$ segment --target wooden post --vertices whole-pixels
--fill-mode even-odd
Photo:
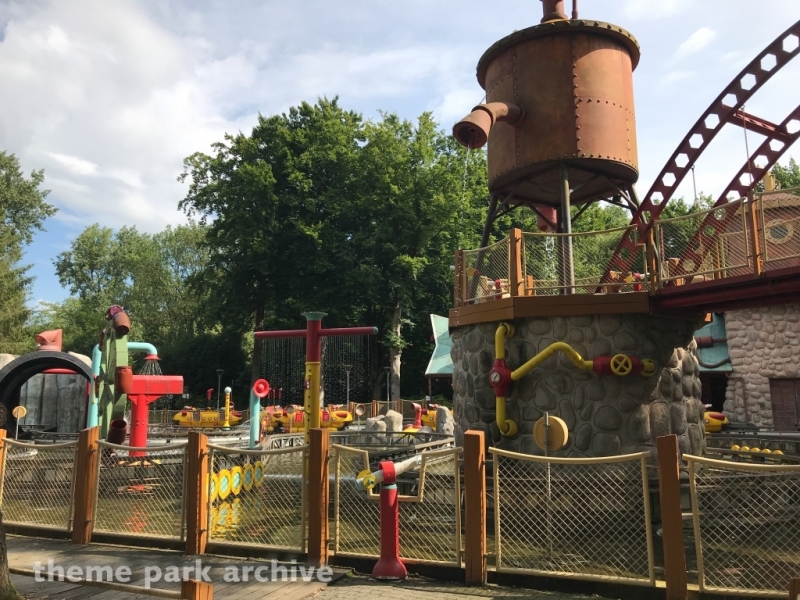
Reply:
[[[522,231],[517,228],[512,228],[509,237],[509,293],[511,297],[523,296],[523,267],[522,263],[523,249],[523,240]]]
[[[184,600],[213,600],[213,586],[212,584],[194,580],[183,580],[181,583],[181,598]]]
[[[309,477],[307,501],[308,511],[308,550],[307,555],[309,564],[318,567],[326,565],[328,561],[328,541],[329,475],[329,429],[324,428],[310,430],[309,465]]]
[[[187,484],[186,488],[187,494],[185,499],[187,524],[186,529],[186,544],[185,551],[186,555],[200,555],[204,554],[208,538],[208,473],[209,455],[207,446],[208,442],[207,435],[194,431],[190,431],[188,440],[186,470]]]
[[[454,296],[454,307],[457,308],[464,304],[464,259],[463,250],[460,249],[456,251],[455,258]]]
[[[650,228],[646,234],[645,247],[645,255],[647,267],[649,271],[648,276],[650,286],[650,290],[656,290],[658,283],[658,264],[656,258],[655,242],[654,233],[654,228]]]
[[[98,484],[98,455],[100,449],[97,443],[99,436],[99,426],[82,430],[79,435],[75,463],[74,467],[76,471],[74,481],[74,515],[72,533],[72,542],[78,544],[87,544],[91,542],[97,488]]]
[[[378,416],[379,414],[378,401],[374,400],[372,402],[372,412],[371,416],[374,417]]]
[[[398,398],[396,402],[396,409],[402,416],[403,414],[403,400],[399,398]]]
[[[0,468],[3,468],[5,464],[4,459],[5,449],[5,445],[4,441],[7,435],[7,431],[4,429],[0,429]],[[0,479],[4,478],[5,473],[0,471]]]
[[[666,583],[666,600],[687,600],[687,579],[680,492],[679,472],[680,464],[678,445],[678,439],[676,435],[657,437],[658,467],[659,485],[664,555],[664,572]]]
[[[752,248],[753,272],[756,277],[760,277],[764,271],[763,257],[759,227],[758,211],[757,204],[759,207],[764,199],[760,198],[758,204],[752,195],[750,195],[746,204],[746,210],[744,219],[750,229],[750,241]]]
[[[789,589],[789,600],[800,600],[800,577],[795,577],[790,580]]]
[[[479,585],[485,585],[487,576],[486,503],[486,469],[484,431],[467,431],[464,435],[464,444],[463,457],[465,488],[465,555],[464,559],[466,584]]]

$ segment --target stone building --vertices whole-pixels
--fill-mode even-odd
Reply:
[[[800,412],[800,304],[784,304],[771,306],[733,311],[725,313],[725,325],[727,332],[727,344],[731,361],[731,368],[725,393],[723,411],[731,422],[752,424],[760,428],[771,429],[778,431],[797,431]]]

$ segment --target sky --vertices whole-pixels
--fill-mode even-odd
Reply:
[[[244,1],[178,0],[164,1],[0,0],[0,149],[17,155],[25,172],[44,168],[48,201],[60,209],[26,251],[24,261],[36,278],[29,304],[62,301],[70,292],[60,287],[52,261],[87,226],[95,223],[114,228],[129,225],[150,233],[187,220],[177,207],[189,184],[177,182],[185,156],[207,151],[227,133],[250,132],[259,115],[281,114],[300,102],[338,96],[342,106],[376,120],[384,110],[411,120],[429,110],[447,131],[484,97],[474,75],[478,59],[497,39],[539,22],[542,12],[538,0],[434,0]],[[640,168],[639,193],[642,197],[682,138],[711,102],[750,60],[800,17],[798,0],[579,0],[580,17],[614,23],[633,33],[643,50],[634,78]],[[744,130],[727,125],[695,166],[698,191],[718,195],[746,159]],[[781,122],[800,96],[800,58],[778,72],[744,109],[772,122]],[[687,176],[676,195],[694,197],[692,179]],[[747,142],[752,150],[762,139],[751,132]],[[799,145],[788,151],[782,162],[800,155]]]

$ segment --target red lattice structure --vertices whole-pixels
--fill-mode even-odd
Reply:
[[[754,133],[764,135],[766,139],[748,158],[714,204],[714,208],[723,206],[733,199],[744,198],[751,194],[759,182],[800,135],[800,105],[788,114],[779,125],[745,112],[743,108],[747,101],[784,66],[800,53],[800,20],[781,34],[750,62],[715,99],[682,140],[641,202],[631,221],[638,231],[638,236],[627,236],[621,239],[601,279],[601,284],[611,283],[612,272],[628,272],[636,252],[636,244],[647,240],[655,223],[681,183],[706,148],[726,124],[738,125]],[[716,218],[711,211],[673,267],[675,274],[685,274],[693,271],[686,265],[698,265],[702,263],[715,235],[723,233],[723,227],[730,221]],[[693,280],[690,276],[683,279],[687,284]]]

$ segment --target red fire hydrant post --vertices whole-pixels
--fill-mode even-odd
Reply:
[[[407,575],[406,568],[400,559],[399,546],[399,505],[396,481],[395,465],[389,461],[385,461],[379,464],[384,477],[380,487],[380,557],[372,572],[372,576],[377,579],[390,580],[404,579]]]
[[[399,501],[396,478],[408,470],[418,467],[421,463],[422,455],[417,455],[409,459],[396,463],[389,461],[384,461],[379,464],[379,470],[375,472],[364,471],[357,476],[356,487],[369,490],[373,489],[376,485],[380,485],[380,543],[381,551],[379,560],[371,573],[374,578],[384,580],[393,580],[404,579],[407,575],[407,571],[400,559],[399,544]]]

